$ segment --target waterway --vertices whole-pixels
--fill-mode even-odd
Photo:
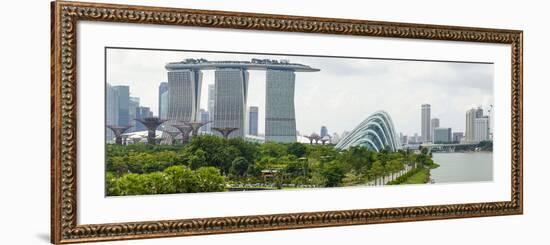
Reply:
[[[493,181],[493,159],[492,152],[467,152],[463,153],[433,153],[433,161],[441,166],[431,170],[431,177],[435,183],[446,183],[469,182]]]

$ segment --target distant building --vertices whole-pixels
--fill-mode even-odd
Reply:
[[[483,109],[480,107],[476,108],[473,108],[467,111],[466,116],[466,129],[465,142],[477,142],[491,139],[490,134],[490,126],[489,117],[483,115]]]
[[[475,129],[476,109],[472,108],[466,112],[465,133],[465,141],[468,142],[474,142],[475,140],[475,135],[474,131]]]
[[[121,85],[119,86],[112,86],[113,91],[114,90],[116,94],[116,98],[115,98],[118,108],[117,112],[118,116],[117,120],[116,125],[121,126],[125,126],[129,125],[130,120],[129,111],[129,104],[130,100],[129,91],[129,86]]]
[[[168,118],[168,114],[169,96],[169,92],[167,91],[162,94],[160,99],[159,116],[162,119],[166,119]]]
[[[149,107],[143,107],[141,106],[136,109],[136,119],[143,119],[148,117],[152,117],[153,115]],[[136,124],[136,131],[144,131],[148,129],[142,124],[138,122]]]
[[[441,127],[440,126],[440,120],[437,118],[432,118],[431,121],[430,125],[431,131],[431,137],[430,141],[434,142],[434,132],[435,128]]]
[[[118,123],[118,100],[116,91],[114,90],[110,84],[106,84],[106,125],[117,125]],[[106,137],[107,141],[111,141],[115,136],[112,130],[106,129]]]
[[[421,107],[421,132],[422,142],[427,142],[431,141],[431,124],[431,108],[430,104],[422,104]]]
[[[454,132],[453,135],[453,140],[451,141],[456,142],[460,143],[464,137],[464,133],[462,132]]]
[[[230,138],[244,138],[246,130],[245,127],[247,93],[248,85],[249,73],[246,69],[234,68],[217,68],[215,71],[215,109],[212,127],[221,128],[238,128],[228,136]],[[217,131],[215,135],[220,135]]]
[[[107,83],[106,90],[106,116],[105,121],[107,125],[122,126],[126,126],[131,125],[130,121],[129,106],[130,99],[129,94],[129,86],[121,85],[113,86]],[[106,130],[106,135],[107,141],[111,141],[114,136],[111,130]]]
[[[208,106],[207,110],[209,114],[209,120],[213,120],[214,116],[215,108],[215,86],[214,84],[210,84],[209,86],[208,84],[208,95],[207,93],[208,99],[207,97],[208,102],[207,106]],[[207,132],[212,132],[211,128],[211,124],[208,124],[203,127],[205,128]]]
[[[401,133],[400,134],[400,141],[402,145],[408,144],[409,139],[408,136]]]
[[[490,140],[489,127],[489,118],[486,116],[483,117],[475,119],[475,131],[474,129],[475,135],[474,140],[477,142],[483,141]]]
[[[137,130],[136,127],[135,128],[137,122],[134,119],[138,118],[137,117],[137,111],[140,105],[140,98],[136,97],[130,97],[129,106],[129,116],[130,120],[129,125],[134,126],[126,132],[133,132]]]
[[[341,139],[339,134],[335,132],[334,134],[333,132],[330,142],[333,144],[337,144],[340,140]]]
[[[200,109],[200,121],[204,123],[209,122],[209,112],[203,109]],[[208,132],[207,126],[208,124],[200,128],[200,132]]]
[[[416,133],[415,133],[410,142],[410,143],[417,144],[415,143],[420,143],[421,141],[421,136],[420,136]]]
[[[475,114],[476,118],[480,118],[484,116],[483,109],[481,107],[477,107],[479,108],[475,109]]]
[[[248,134],[251,135],[257,136],[258,134],[258,129],[259,121],[258,123],[259,115],[259,108],[256,106],[250,106],[248,112],[249,113],[248,118],[249,124],[248,126],[249,130]]]
[[[452,129],[450,128],[441,128],[439,127],[434,129],[434,143],[450,143],[452,140]]]
[[[295,76],[295,72],[292,70],[287,70],[267,69],[266,74],[266,94],[265,129],[265,133],[266,141],[272,141],[284,143],[292,142],[296,142],[297,138],[296,133],[295,108],[294,102]]]
[[[169,91],[168,82],[161,82],[159,86],[158,97],[158,113],[160,118],[162,119],[167,118],[168,114],[168,97]]]
[[[243,137],[248,131],[247,99],[249,70],[266,70],[266,76],[265,137],[266,141],[286,142],[296,142],[296,128],[294,104],[294,96],[295,72],[316,72],[320,70],[302,64],[292,63],[286,60],[275,60],[254,58],[249,61],[209,61],[203,58],[197,59],[190,58],[179,62],[172,62],[165,65],[166,70],[168,71],[169,97],[168,119],[172,121],[193,121],[198,120],[200,93],[202,78],[202,70],[214,70],[215,79],[213,91],[209,86],[210,97],[208,110],[211,114],[212,128],[237,129],[229,135],[230,138]],[[213,104],[211,98],[215,98]]]
[[[320,137],[322,138],[328,135],[328,130],[326,126],[322,126],[320,130]]]
[[[202,82],[202,71],[195,69],[174,69],[167,67],[168,73],[168,115],[166,119],[170,120],[169,124],[193,121],[197,121],[199,116],[201,88]]]

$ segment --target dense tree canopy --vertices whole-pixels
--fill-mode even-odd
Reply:
[[[247,142],[241,139],[225,139],[215,136],[197,136],[186,145],[148,145],[144,144],[122,145],[107,144],[106,177],[106,187],[108,195],[129,195],[223,191],[232,186],[250,185],[283,188],[296,186],[331,187],[365,184],[369,182],[380,184],[379,178],[383,176],[393,176],[403,170],[405,166],[436,167],[426,148],[417,154],[407,151],[391,152],[386,149],[378,152],[362,147],[352,147],[346,150],[339,150],[330,145],[313,145],[298,143],[287,144],[270,142],[262,144]]]

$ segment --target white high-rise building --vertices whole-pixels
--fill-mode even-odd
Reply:
[[[210,121],[212,121],[214,117],[215,107],[215,85],[213,84],[209,84],[208,87],[208,102],[207,107],[208,105],[207,111],[209,118]],[[204,127],[206,132],[212,132],[211,128],[213,124],[209,123],[206,125],[202,127]]]
[[[248,134],[256,136],[258,136],[258,132],[259,114],[259,107],[255,106],[251,106],[249,107],[248,116],[249,116],[248,121]]]
[[[490,121],[488,116],[484,116],[483,108],[479,107],[477,108],[473,108],[467,111],[466,116],[466,123],[465,142],[473,142],[473,143],[482,141],[487,140],[491,140],[490,127]]]
[[[297,138],[296,133],[295,108],[294,101],[295,75],[294,70],[281,70],[267,69],[266,76],[266,107],[265,130],[265,137],[266,141],[285,142],[296,142]]]
[[[247,130],[245,121],[247,117],[246,112],[247,94],[249,74],[246,69],[236,68],[218,68],[215,72],[215,109],[212,127],[215,128],[239,128],[229,135],[229,138],[233,138],[238,137],[243,138]],[[219,134],[217,131],[215,134]]]
[[[474,107],[466,112],[465,132],[465,141],[468,142],[475,142],[475,127],[476,111],[477,111]]]
[[[423,142],[427,142],[431,141],[432,137],[431,136],[431,108],[430,104],[423,104],[421,107],[421,137]]]
[[[440,127],[440,120],[437,118],[432,118],[431,121],[430,125],[431,129],[431,142],[435,142],[434,137],[435,139],[435,129]]]
[[[489,118],[486,116],[483,117],[475,119],[474,139],[477,142],[483,141],[490,140],[489,133]]]
[[[200,121],[199,115],[200,103],[200,92],[202,81],[202,72],[199,70],[188,69],[176,70],[168,70],[168,119],[170,119],[170,123],[177,123],[193,121]]]

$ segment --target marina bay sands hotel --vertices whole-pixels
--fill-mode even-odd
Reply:
[[[210,117],[212,128],[238,128],[229,137],[245,137],[247,125],[246,117],[248,84],[249,80],[249,70],[266,70],[265,141],[286,142],[296,142],[296,128],[294,98],[295,86],[295,72],[316,72],[320,70],[302,64],[290,63],[285,60],[253,59],[249,61],[210,61],[203,59],[187,59],[180,62],[168,63],[165,67],[168,72],[168,119],[176,121],[200,121],[200,99],[202,83],[202,70],[215,70],[215,81],[214,110]]]

